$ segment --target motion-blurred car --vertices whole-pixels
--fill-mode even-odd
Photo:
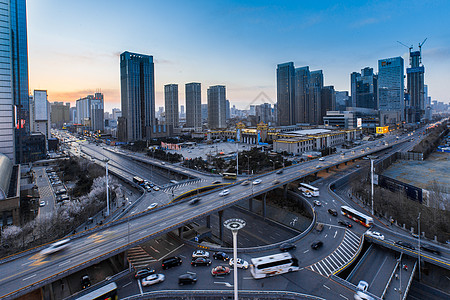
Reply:
[[[218,266],[214,268],[211,271],[212,276],[225,275],[231,274],[230,273],[230,269],[231,268],[222,266]]]
[[[242,182],[241,185],[244,186],[245,186],[250,184],[250,181],[246,180]]]
[[[192,257],[193,259],[196,258],[201,257],[205,258],[209,258],[210,256],[209,252],[204,250],[196,250],[192,253]]]
[[[227,189],[223,190],[223,191],[219,193],[219,196],[225,196],[229,194],[231,192]]]
[[[147,211],[148,210],[152,209],[158,206],[158,203],[152,203],[151,205],[147,207]]]
[[[349,228],[352,228],[352,224],[349,222],[344,220],[340,220],[339,219],[338,224],[345,226]]]
[[[311,244],[311,248],[315,250],[320,249],[318,248],[322,247],[323,243],[322,241],[316,241]]]
[[[155,274],[155,270],[150,268],[146,268],[136,271],[135,276],[136,279],[139,279],[150,276],[150,275]]]
[[[237,258],[237,267],[243,269],[247,269],[249,267],[249,263],[246,261],[240,258]],[[232,257],[229,261],[229,263],[230,267],[234,267],[234,260]]]
[[[263,181],[261,179],[257,179],[253,181],[253,185],[257,185],[261,183]]]
[[[45,255],[53,254],[54,253],[62,250],[66,248],[70,243],[70,239],[65,239],[60,241],[59,241],[52,244],[47,248],[40,251],[40,254]]]
[[[408,243],[403,241],[398,241],[396,242],[395,243],[395,244],[401,246],[405,248],[407,248],[411,250],[415,250],[415,247]]]
[[[227,254],[224,252],[216,252],[213,254],[213,258],[217,260],[229,261],[228,260],[230,259],[228,254]]]
[[[384,240],[384,235],[383,235],[380,233],[376,231],[367,231],[366,234],[367,235],[372,237],[375,238],[382,240]]]
[[[296,245],[289,243],[284,243],[282,244],[281,244],[279,248],[281,250],[279,251],[285,252],[296,249]]]
[[[211,265],[211,260],[207,258],[201,257],[199,257],[192,260],[191,265],[196,266],[207,266]]]
[[[163,282],[165,279],[165,275],[163,274],[153,274],[151,275],[146,277],[141,280],[141,282],[142,286],[146,286],[153,285],[157,283]]]

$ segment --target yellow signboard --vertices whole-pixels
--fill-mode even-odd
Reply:
[[[384,126],[386,127],[376,127],[376,133],[379,134],[383,134],[388,133],[389,130],[387,129],[389,129],[388,126]]]

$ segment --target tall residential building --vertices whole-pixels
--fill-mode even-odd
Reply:
[[[407,109],[407,122],[412,123],[416,122],[420,122],[421,118],[424,117],[425,112],[424,85],[424,67],[421,62],[421,51],[413,51],[412,53],[410,48],[410,67],[406,69],[407,75],[407,91],[409,95],[410,103],[409,107]]]
[[[308,123],[308,118],[309,96],[310,73],[309,66],[297,68],[295,70],[295,123]]]
[[[87,97],[78,99],[76,102],[76,108],[77,114],[76,123],[84,125],[87,130],[94,131],[104,131],[104,99],[102,93],[96,93],[93,95],[88,95]]]
[[[51,102],[50,116],[51,124],[55,126],[57,128],[62,128],[64,124],[65,123],[69,123],[70,121],[70,103],[57,102],[53,102],[52,104]]]
[[[206,122],[208,119],[208,104],[201,104],[201,112],[202,122]]]
[[[193,82],[194,83],[187,83],[185,86],[186,108],[186,127],[191,128],[201,128],[202,124],[202,115],[201,92],[201,84]],[[206,115],[205,119],[208,117]],[[207,108],[206,111],[207,113]]]
[[[365,67],[367,68],[362,69],[361,73],[353,72],[351,75],[351,87],[352,95],[351,93],[353,107],[358,107],[374,109],[378,109],[377,100],[377,76],[373,72],[373,68]]]
[[[226,120],[230,119],[230,101],[228,100],[226,100]]]
[[[210,86],[207,91],[208,113],[208,127],[211,129],[222,128],[226,128],[226,87],[221,85],[214,86]]]
[[[145,55],[128,52],[124,52],[120,55],[121,89],[121,103],[122,117],[117,128],[124,131],[120,135],[124,140],[129,141],[144,140],[150,138],[152,126],[155,125],[155,98],[154,69],[153,56]]]
[[[0,151],[17,163],[26,162],[30,160],[23,155],[30,132],[29,96],[28,93],[28,61],[27,38],[26,5],[26,0],[0,0],[1,42],[0,54],[1,58],[0,67],[2,71],[0,77],[2,88],[0,92]]]
[[[118,118],[118,117],[122,116],[122,112],[121,111],[119,108],[113,108],[112,111],[112,119],[117,120]]]
[[[255,107],[256,115],[256,122],[258,123],[262,122],[268,124],[269,124],[274,121],[273,120],[272,109],[271,104],[267,103],[263,103],[265,104],[258,105]]]
[[[394,111],[404,114],[404,61],[402,57],[396,57],[392,58],[382,59],[378,61],[378,90],[377,94],[378,100],[378,109],[381,111]]]
[[[178,128],[179,126],[179,122],[178,99],[178,85],[176,84],[168,84],[164,86],[165,106],[165,117],[166,121],[165,123],[166,125],[170,125],[174,128]]]
[[[295,124],[295,88],[294,83],[295,75],[294,62],[287,62],[289,63],[278,64],[277,69],[277,103],[278,125],[282,126]]]
[[[321,112],[320,117],[319,124],[323,124],[323,117],[325,117],[326,116],[328,111],[335,111],[336,109],[336,93],[334,87],[335,86],[326,86],[322,88],[321,93]]]
[[[324,79],[323,78],[323,74],[322,70],[318,70],[310,72],[309,96],[309,107],[307,107],[307,113],[308,123],[313,124],[322,124],[322,116],[321,114],[322,110],[321,105],[322,107],[321,93],[323,86]]]
[[[34,90],[33,96],[33,100],[31,104],[31,110],[33,111],[33,115],[31,118],[33,121],[31,128],[33,132],[38,132],[42,133],[45,137],[46,143],[45,141],[46,147],[44,148],[48,149],[47,144],[47,140],[51,137],[50,110],[50,106],[48,101],[47,90]]]

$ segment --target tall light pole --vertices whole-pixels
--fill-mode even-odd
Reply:
[[[420,283],[421,277],[421,266],[420,261],[421,263],[420,240],[421,236],[420,225],[420,218],[421,212],[419,212],[418,216],[417,220],[418,218],[418,258],[419,270],[418,268],[419,281]]]
[[[369,155],[367,156],[370,160],[371,166],[371,212],[373,216],[374,214],[374,183],[373,185],[374,177],[374,170],[373,161],[379,157],[375,156]]]
[[[233,239],[233,252],[234,274],[234,300],[238,300],[238,276],[237,271],[238,273],[237,266],[237,234],[239,230],[243,228],[246,224],[245,220],[239,219],[229,219],[224,222],[224,227],[231,230],[232,231]]]
[[[106,216],[109,216],[110,212],[109,201],[109,189],[108,172],[108,163],[109,159],[107,158],[104,159],[105,164],[106,174],[106,191],[107,207],[107,211]]]
[[[236,142],[236,176],[238,175],[239,171],[239,146],[237,140]]]

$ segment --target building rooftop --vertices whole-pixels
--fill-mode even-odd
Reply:
[[[301,130],[288,132],[290,133],[288,134],[304,135],[308,135],[325,134],[333,132],[331,131],[333,130],[325,129],[309,129],[305,130]]]

